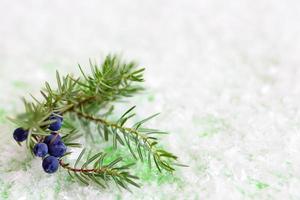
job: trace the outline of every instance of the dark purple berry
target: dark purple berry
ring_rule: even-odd
[[[55,121],[51,124],[49,125],[49,129],[53,131],[57,131],[61,129],[62,123],[62,121],[60,117],[54,116],[52,116],[48,119],[53,120],[57,120]]]
[[[23,129],[24,128],[18,128],[14,131],[13,136],[13,138],[18,142],[22,142],[26,140],[28,136],[28,131]]]
[[[42,166],[45,172],[50,174],[56,172],[58,170],[59,164],[58,158],[57,158],[53,156],[49,156],[45,158],[44,157],[42,164]]]
[[[48,147],[47,144],[43,143],[38,143],[34,146],[33,150],[34,154],[39,157],[43,157],[47,155],[48,151]]]
[[[49,119],[52,117],[56,117],[60,119],[62,121],[63,121],[63,117],[61,113],[59,112],[54,112],[54,113],[50,115]]]
[[[58,133],[52,132],[51,135],[46,136],[44,140],[44,144],[45,142],[48,146],[48,148],[50,144],[56,144],[61,141],[61,137]]]
[[[67,148],[64,143],[60,141],[61,142],[59,142],[56,144],[50,144],[49,147],[49,154],[52,156],[58,157],[62,157],[66,152]]]

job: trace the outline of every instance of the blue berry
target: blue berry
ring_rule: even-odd
[[[14,131],[13,136],[13,137],[17,142],[21,142],[26,140],[28,136],[28,131],[23,129],[24,128],[18,128]]]
[[[52,116],[48,119],[52,120],[56,120],[56,121],[49,125],[49,129],[53,131],[57,131],[61,129],[62,123],[62,121],[60,117],[54,116]]]
[[[42,166],[45,172],[50,174],[56,172],[58,170],[59,164],[58,158],[57,158],[53,156],[49,156],[45,158],[44,157],[42,164]]]
[[[48,146],[49,148],[49,145],[54,144],[56,144],[60,142],[61,141],[61,137],[62,136],[58,135],[58,133],[52,132],[51,135],[46,136],[44,140],[44,144],[45,142]]]
[[[63,118],[61,113],[59,112],[54,112],[54,114],[51,114],[49,118],[53,117],[57,117],[58,118],[62,121],[63,121]]]
[[[61,142],[59,142],[56,144],[50,144],[49,147],[49,154],[52,156],[58,157],[62,157],[65,153],[67,149],[67,148],[64,143],[60,141]]]
[[[43,143],[38,143],[34,146],[33,150],[34,154],[39,157],[43,157],[47,155],[48,151],[48,147],[47,144]]]

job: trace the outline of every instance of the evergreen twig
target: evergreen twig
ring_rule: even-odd
[[[71,122],[74,118],[78,118],[82,122],[83,128],[89,127],[89,123],[92,122],[96,124],[99,132],[106,141],[111,137],[114,148],[117,148],[118,144],[122,146],[126,146],[134,158],[143,161],[147,161],[150,168],[154,164],[159,171],[164,170],[172,172],[175,168],[177,157],[171,153],[158,146],[158,137],[154,136],[167,133],[154,129],[145,128],[144,124],[158,114],[153,115],[136,123],[130,127],[125,124],[136,114],[133,111],[135,106],[129,109],[115,122],[108,120],[107,116],[111,115],[113,111],[113,107],[112,103],[126,97],[129,97],[144,89],[137,84],[144,81],[143,76],[144,68],[136,69],[137,65],[133,62],[126,63],[122,61],[116,56],[108,56],[100,66],[90,61],[91,75],[86,74],[79,64],[79,68],[82,76],[77,78],[71,75],[62,77],[56,71],[57,89],[53,89],[47,81],[42,92],[43,102],[32,96],[34,102],[30,102],[24,99],[25,112],[10,120],[19,126],[30,131],[27,141],[27,147],[32,151],[34,145],[44,139],[51,132],[46,128],[54,121],[49,119],[49,115],[63,115],[68,117],[64,122],[64,126],[61,132],[63,136],[62,139],[68,147],[81,147],[80,143],[74,142],[81,136],[77,127],[74,127]],[[59,161],[62,168],[66,169],[71,176],[85,184],[93,182],[104,188],[107,181],[112,180],[119,186],[128,189],[127,183],[139,187],[139,186],[134,180],[139,179],[128,172],[132,165],[116,167],[117,163],[121,162],[123,158],[118,158],[105,166],[103,161],[106,155],[100,152],[88,158],[80,168],[77,167],[85,152],[85,148],[78,158],[73,168],[63,160],[70,152],[66,153]]]
[[[96,154],[85,161],[80,168],[77,166],[83,156],[85,152],[85,149],[83,149],[76,162],[74,166],[72,167],[61,159],[59,162],[62,167],[68,171],[69,175],[86,185],[87,185],[91,182],[95,183],[101,187],[106,188],[106,182],[113,180],[117,185],[129,190],[128,184],[138,187],[141,187],[136,182],[139,178],[130,174],[128,170],[133,164],[126,165],[117,167],[117,164],[122,161],[122,158],[118,158],[114,160],[107,164],[104,164],[104,160],[107,155],[101,152]],[[94,165],[90,168],[87,168],[91,165]]]

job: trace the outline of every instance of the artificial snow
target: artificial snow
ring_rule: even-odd
[[[219,1],[215,0],[177,0],[157,1],[153,0],[79,1],[61,1],[57,0],[45,1],[22,1],[0,0],[0,144],[0,199],[101,199],[105,200],[114,199],[167,199],[300,199],[300,59],[300,1],[262,0]],[[112,183],[110,189],[102,190],[94,186],[86,187],[68,180],[68,174],[62,170],[52,175],[45,174],[41,167],[41,160],[37,158],[31,159],[24,147],[19,147],[12,139],[13,125],[7,122],[6,117],[22,111],[23,107],[19,97],[24,96],[29,97],[28,93],[39,96],[39,89],[45,81],[55,82],[55,69],[63,74],[71,72],[79,76],[78,63],[88,70],[88,59],[99,61],[108,53],[121,53],[126,60],[135,59],[147,70],[145,75],[147,91],[131,99],[125,104],[120,106],[120,113],[133,105],[137,105],[137,120],[157,112],[162,113],[149,124],[155,127],[171,132],[161,140],[164,147],[179,156],[182,163],[189,165],[189,168],[178,168],[173,177],[167,175],[163,182],[159,177],[141,180],[142,189],[133,189],[133,193],[118,190]],[[146,169],[138,167],[133,173]]]

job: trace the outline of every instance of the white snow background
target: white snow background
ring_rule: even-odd
[[[161,199],[165,200],[206,199],[300,199],[300,14],[300,1],[296,0],[144,0],[117,0],[113,1],[87,0],[83,1],[41,0],[0,0],[0,195],[0,199],[67,199],[129,199]],[[126,60],[133,59],[139,61],[140,65],[147,68],[145,73],[147,92],[129,100],[130,104],[136,104],[139,119],[157,112],[163,113],[150,124],[154,126],[168,131],[172,134],[162,138],[163,146],[178,155],[183,163],[188,164],[189,168],[178,168],[174,180],[159,183],[155,178],[144,182],[142,189],[133,189],[133,193],[118,190],[113,186],[107,190],[101,190],[93,186],[86,187],[79,184],[66,181],[67,173],[62,170],[57,174],[49,175],[42,172],[40,159],[30,159],[24,147],[19,147],[12,139],[13,125],[6,120],[6,115],[13,115],[22,111],[23,107],[20,97],[31,93],[37,96],[44,81],[54,83],[56,68],[63,74],[70,72],[78,75],[77,62],[88,69],[88,58],[100,61],[107,53],[121,53]]]

